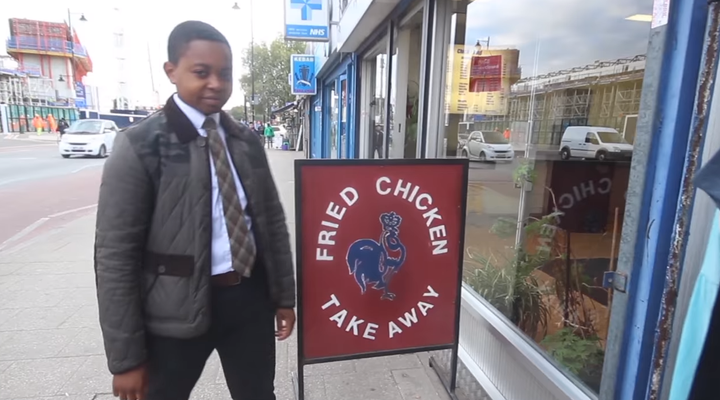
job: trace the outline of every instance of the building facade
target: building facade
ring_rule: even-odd
[[[65,100],[71,105],[75,105],[76,93],[76,83],[82,83],[82,78],[93,70],[91,59],[87,51],[81,43],[75,30],[65,23],[59,23],[11,18],[9,22],[10,26],[10,37],[6,42],[8,54],[17,60],[20,70],[34,73],[50,80],[57,97]]]
[[[471,159],[465,239],[464,285],[462,298],[460,392],[469,399],[542,400],[625,399],[668,398],[669,383],[661,378],[674,368],[680,324],[699,261],[683,249],[703,247],[707,242],[694,243],[688,231],[705,229],[691,206],[697,202],[687,183],[703,153],[716,149],[716,139],[697,146],[698,137],[719,135],[714,126],[696,126],[711,111],[697,106],[704,75],[714,78],[715,71],[706,71],[706,23],[715,11],[703,1],[593,0],[587,2],[442,0],[330,1],[330,42],[311,46],[317,58],[318,94],[307,99],[310,131],[307,155],[311,158],[422,158],[467,157]]]
[[[3,59],[0,71],[0,130],[4,133],[22,133],[33,130],[30,122],[36,114],[44,118],[51,114],[57,119],[64,118],[72,122],[78,118],[77,108],[87,108],[89,99],[95,104],[93,93],[86,95],[86,88],[81,81],[93,69],[91,60],[87,51],[81,43],[77,34],[68,24],[13,18],[9,18],[10,36],[5,43],[10,58]]]

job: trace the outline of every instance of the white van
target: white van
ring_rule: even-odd
[[[632,156],[633,146],[625,141],[624,137],[617,132],[614,128],[586,126],[571,126],[566,129],[561,139],[560,148],[560,155],[561,159],[566,160],[573,158],[590,158],[602,161],[609,160],[630,159]]]

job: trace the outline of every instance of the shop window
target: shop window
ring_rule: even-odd
[[[368,158],[385,158],[385,144],[387,139],[386,130],[386,114],[387,72],[388,65],[387,58],[387,38],[385,37],[377,42],[374,48],[363,55],[362,72],[364,78],[368,83],[363,85],[361,93],[361,106],[363,110],[361,114],[361,134],[363,138],[361,142],[366,145]]]
[[[420,74],[422,39],[423,8],[413,10],[413,14],[405,16],[399,24],[394,36],[393,61],[393,69],[391,89],[393,104],[392,139],[389,154],[391,158],[415,158],[417,154],[418,122],[420,102]]]
[[[402,151],[404,143],[404,139],[402,135],[398,130],[398,123],[402,124],[398,119],[397,100],[398,85],[397,76],[397,64],[398,60],[397,55],[397,46],[395,45],[389,56],[385,58],[390,60],[386,64],[386,71],[390,69],[389,78],[386,78],[387,83],[386,94],[389,87],[389,102],[386,127],[387,131],[387,158],[403,158]],[[394,33],[393,43],[396,43],[397,36],[397,32]],[[404,116],[404,112],[399,115]]]
[[[340,117],[341,138],[340,142],[341,150],[341,157],[339,157],[344,159],[348,157],[348,140],[347,109],[347,79],[342,79],[340,85]]]
[[[338,158],[338,144],[339,118],[338,95],[334,86],[336,81],[332,81],[332,85],[329,89],[329,103],[328,105],[330,114],[329,127],[330,131],[329,144],[330,158]]]
[[[650,22],[630,16],[652,14],[652,0],[596,0],[564,3],[559,9],[546,1],[514,0],[465,1],[453,2],[450,42],[446,44],[445,97],[438,121],[441,144],[445,138],[446,148],[437,150],[439,155],[470,158],[464,280],[471,288],[505,316],[505,320],[536,345],[555,365],[589,391],[599,392],[613,294],[602,287],[603,273],[616,268],[637,119],[640,104]]]

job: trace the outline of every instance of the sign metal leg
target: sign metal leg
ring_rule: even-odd
[[[292,374],[293,381],[294,385],[295,397],[296,400],[304,400],[304,365],[299,365],[297,371]]]
[[[448,394],[452,400],[460,400],[455,392],[457,381],[458,354],[457,346],[452,349],[451,358],[450,373],[449,380],[446,376],[441,365],[436,361],[434,356],[431,356],[429,360],[429,365],[435,372],[445,388]]]

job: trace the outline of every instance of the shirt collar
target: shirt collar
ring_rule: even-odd
[[[203,113],[192,107],[186,103],[181,99],[177,93],[173,94],[173,98],[179,109],[183,112],[193,125],[198,132],[203,132],[202,126],[208,116],[204,115]],[[219,117],[219,113],[209,115],[209,117],[213,118],[218,126],[220,125]]]

